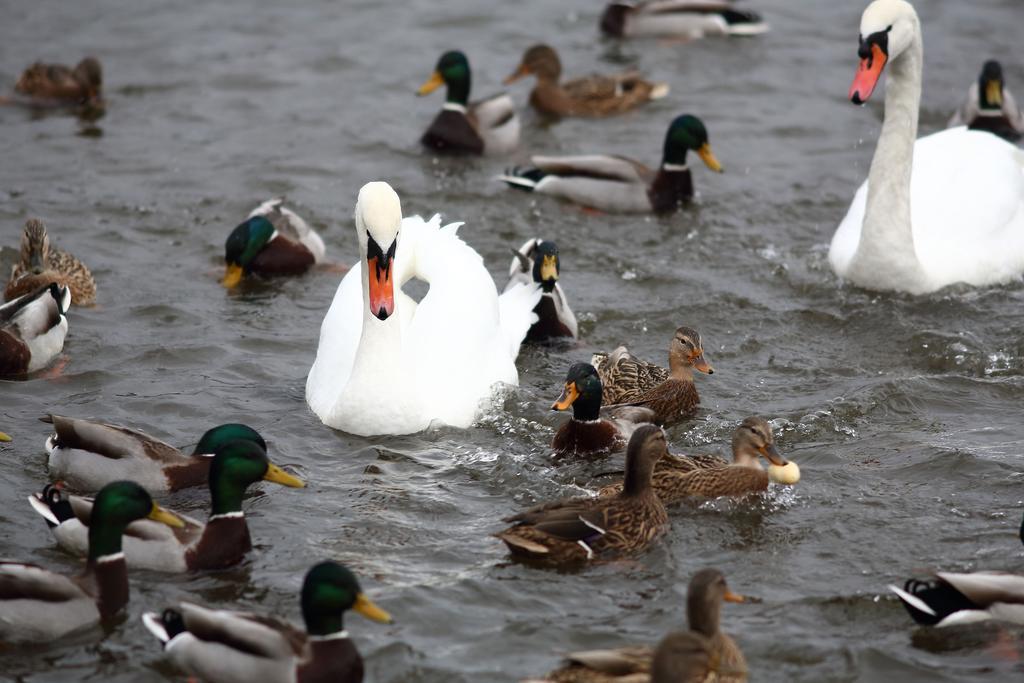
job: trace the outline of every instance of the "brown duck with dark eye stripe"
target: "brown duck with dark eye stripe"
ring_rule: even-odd
[[[662,98],[670,91],[667,84],[647,81],[634,71],[612,76],[596,75],[560,82],[562,67],[557,52],[548,45],[535,45],[527,50],[515,72],[505,79],[506,85],[527,75],[536,76],[537,83],[530,95],[530,104],[541,113],[557,116],[582,116],[599,117],[622,113],[648,101]]]
[[[740,496],[767,490],[769,477],[759,461],[762,456],[774,465],[784,466],[788,463],[775,446],[771,427],[764,419],[757,417],[747,417],[735,431],[732,439],[733,463],[729,464],[723,459],[716,456],[671,456],[661,459],[652,476],[653,486],[660,499],[667,505],[692,497]],[[598,493],[602,496],[617,495],[623,485],[619,483],[604,487]]]
[[[656,463],[666,452],[665,436],[661,429],[651,425],[643,425],[634,432],[627,449],[625,486],[616,496],[603,498],[573,498],[539,505],[504,520],[513,523],[511,527],[494,535],[505,543],[514,557],[550,566],[579,563],[600,557],[637,553],[645,549],[668,528],[668,517],[664,506],[651,488],[651,476]]]
[[[41,287],[54,283],[70,289],[72,303],[79,305],[91,305],[95,303],[96,284],[88,267],[71,254],[51,247],[49,237],[42,221],[30,218],[26,223],[21,242],[20,261],[14,266],[4,294],[7,301],[37,290]]]
[[[624,346],[619,347],[610,354],[595,354],[592,360],[602,381],[602,401],[610,407],[621,405],[639,406],[652,409],[655,423],[669,426],[695,414],[701,402],[693,380],[693,369],[712,375],[714,371],[704,355],[700,334],[690,327],[678,327],[669,348],[670,371],[632,356]]]

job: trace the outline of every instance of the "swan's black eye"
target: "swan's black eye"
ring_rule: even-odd
[[[886,33],[890,32],[893,28],[893,25],[889,25],[885,30]]]

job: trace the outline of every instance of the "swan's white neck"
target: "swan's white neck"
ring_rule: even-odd
[[[923,44],[920,29],[916,24],[911,45],[888,64],[884,120],[869,174],[866,209],[859,243],[850,268],[850,278],[859,282],[872,281],[875,288],[915,292],[927,290],[926,277],[915,252],[911,218],[911,184],[914,150],[917,135],[923,64]]]

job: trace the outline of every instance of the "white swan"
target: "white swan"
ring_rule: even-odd
[[[919,19],[911,4],[902,0],[874,0],[862,14],[860,42],[861,65],[849,92],[852,102],[861,104],[869,98],[885,66],[889,65],[884,121],[867,182],[861,186],[832,240],[829,259],[837,275],[860,286],[877,290],[897,290],[921,295],[958,282],[977,286],[1006,282],[1024,272],[1024,152],[991,134],[959,128],[941,132],[916,141],[922,76],[923,50]]]
[[[439,215],[428,222],[417,216],[403,219],[399,197],[386,182],[370,182],[360,190],[354,215],[361,257],[341,282],[322,326],[317,355],[306,382],[306,399],[310,407],[326,425],[357,435],[404,434],[422,431],[437,422],[464,429],[475,421],[496,383],[519,384],[515,361],[521,342],[537,316],[532,312],[542,296],[539,285],[521,285],[498,297],[496,287],[480,256],[455,235],[461,222],[441,227]],[[429,283],[429,291],[418,304],[403,292],[401,286],[415,277]]]

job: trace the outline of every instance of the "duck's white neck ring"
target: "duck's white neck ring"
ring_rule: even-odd
[[[244,511],[239,510],[229,512],[212,515],[207,519],[210,521],[214,521],[220,519],[227,519],[244,518]]]
[[[314,642],[320,642],[336,640],[348,639],[349,635],[347,630],[343,629],[343,630],[328,634],[318,635],[312,635],[308,636],[309,641]]]
[[[661,167],[663,171],[672,172],[680,172],[689,170],[688,164],[681,164],[663,163]]]
[[[463,114],[467,114],[467,107],[461,104],[453,102],[445,102],[442,107],[443,110],[457,112]]]

